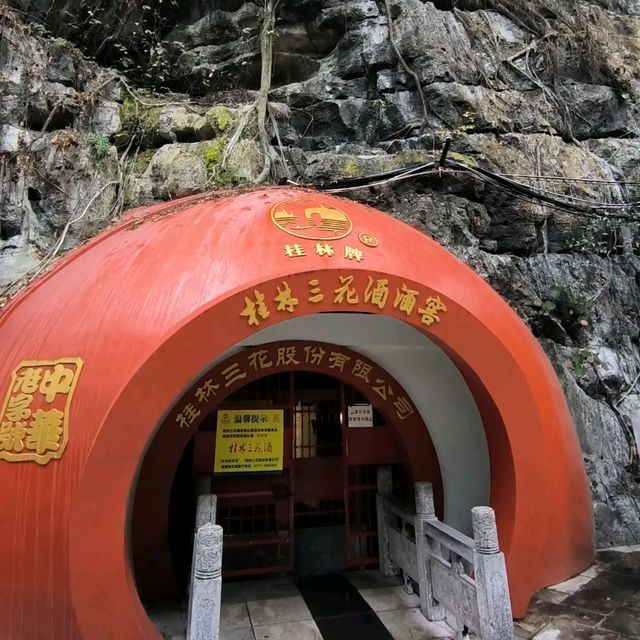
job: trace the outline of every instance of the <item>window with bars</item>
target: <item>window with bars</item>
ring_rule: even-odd
[[[297,459],[342,455],[342,433],[340,405],[339,401],[304,401],[300,400],[294,405],[293,418],[294,427],[293,432],[293,457]]]
[[[221,512],[218,516],[218,522],[223,528],[225,535],[252,535],[268,533],[276,530],[275,515],[275,502],[269,503],[257,504],[237,504],[226,505],[222,506]]]

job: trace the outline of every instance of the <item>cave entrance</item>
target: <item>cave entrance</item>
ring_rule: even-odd
[[[308,371],[292,371],[257,380],[236,392],[205,420],[204,426],[217,432],[213,460],[243,461],[248,466],[266,464],[281,466],[282,470],[215,473],[210,476],[212,491],[218,498],[218,522],[224,529],[223,574],[225,578],[288,571],[300,576],[334,573],[352,566],[365,566],[377,563],[376,467],[357,451],[363,434],[351,435],[358,420],[372,440],[383,440],[376,433],[389,428],[382,417],[359,391],[335,377]],[[217,431],[226,418],[235,421],[249,438],[227,439]],[[279,423],[282,418],[282,445],[275,442],[254,425]],[[400,463],[397,448],[389,448],[383,462]],[[254,457],[234,456],[239,449],[253,449]],[[282,446],[281,462],[272,454]]]
[[[199,424],[176,467],[166,525],[174,578],[160,570],[157,541],[163,538],[164,523],[153,515],[166,511],[158,499],[158,483],[168,474],[166,444],[154,442],[143,464],[134,506],[133,541],[136,576],[142,599],[151,601],[186,592],[189,580],[197,494],[211,493],[217,496],[216,521],[224,530],[223,573],[224,580],[288,572],[298,577],[324,575],[355,567],[362,568],[378,565],[376,493],[378,466],[391,467],[396,495],[405,501],[405,479],[417,474],[433,480],[441,507],[441,480],[437,458],[426,427],[411,403],[401,406],[406,415],[397,416],[398,399],[408,396],[379,365],[341,346],[296,341],[274,343],[244,350],[241,362],[237,355],[225,360],[203,376],[203,382],[176,403],[180,406],[194,406],[193,399],[202,399],[215,388],[218,376],[237,376],[254,362],[256,378],[242,384],[199,416]],[[427,451],[420,469],[413,470],[405,449]],[[348,362],[358,382],[338,372]],[[268,375],[258,375],[260,367],[283,369]],[[380,396],[382,380],[390,394],[386,401]],[[366,388],[377,385],[378,393]]]

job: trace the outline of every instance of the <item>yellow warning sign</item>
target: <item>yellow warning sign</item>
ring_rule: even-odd
[[[214,473],[247,473],[279,471],[283,469],[283,448],[284,414],[283,410],[218,410],[214,469]]]

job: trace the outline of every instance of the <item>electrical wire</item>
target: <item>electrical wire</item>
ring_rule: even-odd
[[[503,183],[518,189],[523,189],[530,193],[535,193],[537,197],[546,194],[552,194],[554,201],[555,197],[561,194],[538,188],[535,188],[505,177],[500,174],[496,174],[485,169],[468,167],[459,163],[452,163],[460,166],[464,166],[468,172],[475,173],[480,173],[485,177],[497,180]],[[640,207],[640,201],[636,201],[628,203],[609,203],[589,200],[578,198],[565,194],[564,198],[571,198],[572,202],[567,203],[566,200],[563,204],[567,204],[575,207],[581,210],[608,209],[627,209],[635,207]],[[575,203],[582,202],[586,203],[583,208]]]
[[[638,206],[640,203],[632,203],[621,205],[598,202],[584,201],[588,204],[580,204],[572,200],[570,201],[559,199],[556,194],[548,195],[542,190],[530,187],[485,170],[467,167],[466,172],[476,176],[485,181],[502,187],[515,195],[522,195],[542,201],[549,205],[559,207],[573,213],[579,213],[583,214],[592,213],[599,211],[604,212],[609,210],[628,209],[633,206]],[[611,218],[615,217],[627,220],[628,216],[621,216],[607,213],[604,217]]]
[[[440,160],[416,164],[394,170],[372,174],[356,178],[341,179],[304,185],[327,193],[338,193],[385,185],[417,177],[450,174],[467,174],[513,197],[532,203],[543,203],[547,206],[576,216],[633,221],[640,221],[640,217],[629,215],[640,209],[640,200],[627,203],[612,203],[581,198],[567,194],[560,194],[552,190],[534,187],[514,179],[518,177],[522,178],[560,180],[564,182],[588,182],[625,185],[640,184],[639,182],[614,181],[566,178],[557,176],[530,176],[518,174],[500,174],[481,168],[450,160],[445,157]],[[623,210],[626,213],[615,213]]]
[[[640,185],[640,181],[614,180],[595,179],[583,178],[570,178],[563,176],[547,176],[539,175],[517,174],[499,174],[504,177],[513,178],[525,178],[535,180],[558,181],[581,183],[586,183],[607,184],[623,186],[624,185]]]

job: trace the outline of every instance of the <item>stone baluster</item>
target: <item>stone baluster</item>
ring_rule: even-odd
[[[435,509],[432,484],[428,482],[416,482],[415,487],[415,503],[416,511],[415,526],[418,572],[418,582],[420,594],[420,607],[423,614],[428,620],[444,620],[445,612],[433,596],[432,575],[430,569],[430,550],[428,541],[425,535],[425,525],[430,521],[436,521]]]
[[[222,528],[209,522],[200,527],[196,533],[194,548],[194,564],[192,568],[191,589],[189,600],[187,631],[186,640],[218,640],[220,620],[222,579],[221,574],[223,538]]]
[[[431,482],[417,482],[415,485],[415,501],[416,515],[423,520],[436,520],[434,499],[433,492],[433,488]]]
[[[192,555],[192,567],[195,566],[195,536],[197,532],[203,525],[208,523],[212,524],[216,524],[217,496],[213,494],[208,493],[198,495],[194,536],[194,541]],[[188,587],[188,593],[191,593],[192,586],[191,581]],[[193,580],[193,572],[191,578]]]
[[[474,576],[477,592],[480,626],[480,633],[482,640],[514,640],[514,630],[505,561],[504,556],[499,549],[498,537],[494,510],[489,507],[473,507],[472,512],[472,520],[475,546],[474,553]]]
[[[398,571],[391,559],[389,551],[388,528],[385,508],[383,498],[392,498],[393,492],[392,471],[390,466],[378,466],[377,471],[377,511],[379,554],[379,560],[380,572],[385,576],[391,576],[396,575]]]
[[[199,495],[197,501],[196,522],[195,529],[196,531],[206,523],[216,524],[217,496],[213,494],[207,494],[203,495]]]

